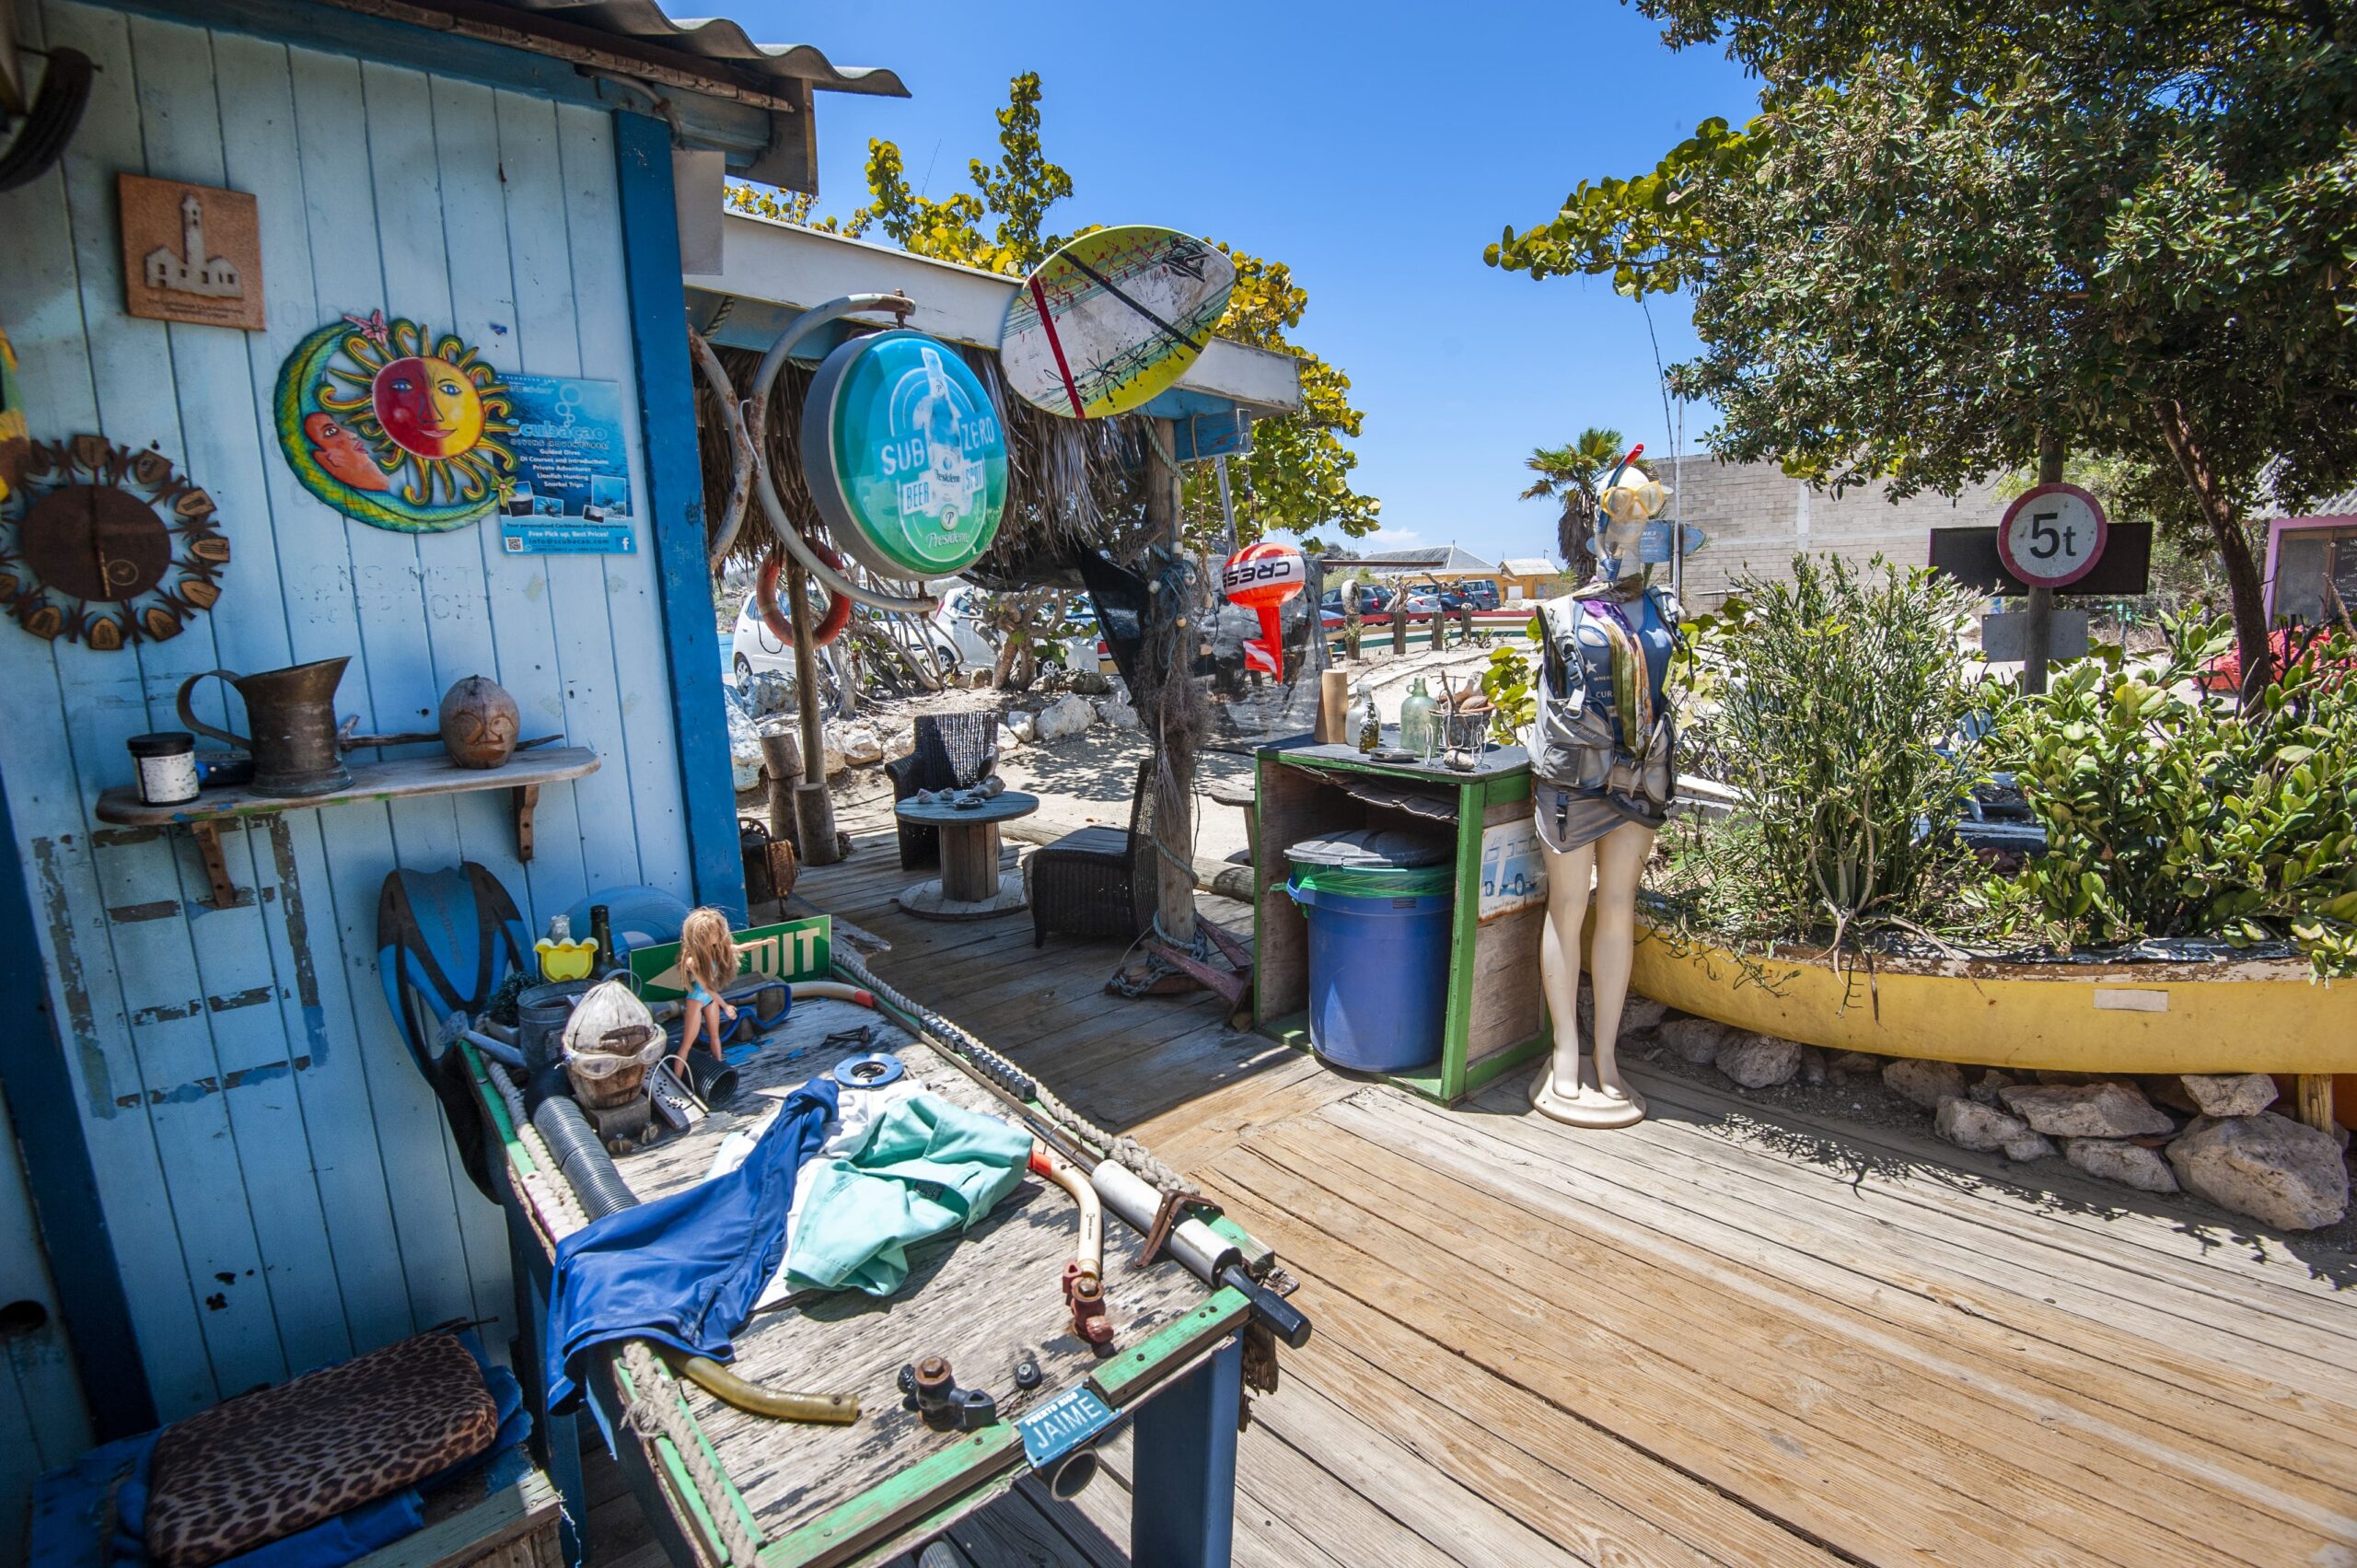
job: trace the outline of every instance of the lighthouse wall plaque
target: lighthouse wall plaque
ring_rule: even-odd
[[[132,316],[259,331],[265,326],[257,200],[252,194],[126,174],[118,175],[126,310]]]

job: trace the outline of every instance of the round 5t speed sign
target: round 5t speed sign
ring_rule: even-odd
[[[2101,505],[2093,494],[2076,486],[2058,482],[2038,485],[2014,501],[1996,531],[1998,547],[2003,563],[2019,580],[2037,587],[2061,587],[2074,583],[2093,570],[2102,555],[2107,536],[2107,523]]]

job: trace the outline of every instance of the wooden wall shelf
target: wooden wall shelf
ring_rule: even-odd
[[[168,806],[147,806],[133,786],[117,786],[102,791],[94,812],[100,821],[127,826],[183,826],[192,832],[203,856],[216,907],[227,908],[236,902],[237,889],[229,877],[218,837],[221,823],[358,802],[387,801],[505,788],[511,793],[519,861],[533,858],[533,815],[541,785],[577,779],[598,770],[599,756],[587,747],[555,747],[517,753],[501,769],[481,770],[458,767],[447,754],[349,765],[353,783],[342,789],[299,797],[262,796],[240,785],[207,790],[195,801]]]

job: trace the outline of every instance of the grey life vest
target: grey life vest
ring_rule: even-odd
[[[1611,661],[1616,628],[1592,601],[1570,596],[1539,606],[1543,649],[1532,746],[1532,767],[1538,779],[1583,793],[1612,796],[1665,812],[1675,790],[1675,728],[1665,693],[1669,660],[1677,646],[1676,614],[1657,601],[1656,590],[1650,589],[1624,605],[1643,665],[1642,678],[1651,697],[1652,719],[1617,714]]]

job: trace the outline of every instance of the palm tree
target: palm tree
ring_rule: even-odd
[[[1578,583],[1585,583],[1593,573],[1593,558],[1587,547],[1599,498],[1596,490],[1596,476],[1609,470],[1626,449],[1621,433],[1610,428],[1587,427],[1568,446],[1535,448],[1525,465],[1538,476],[1521,494],[1519,499],[1554,499],[1560,506],[1558,544],[1567,573]]]

